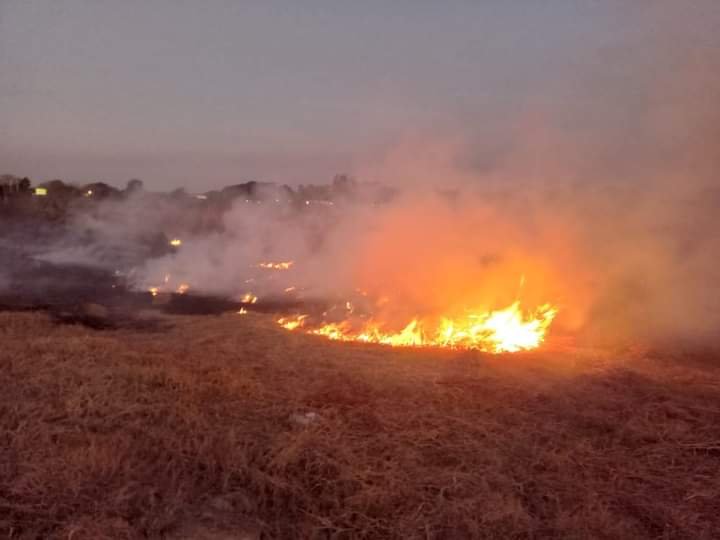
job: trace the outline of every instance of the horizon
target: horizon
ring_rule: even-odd
[[[631,137],[652,148],[645,111],[653,99],[648,94],[691,56],[710,55],[719,41],[715,33],[718,7],[700,2],[679,10],[670,3],[633,6],[559,0],[541,5],[531,2],[478,4],[460,1],[441,6],[429,2],[340,6],[324,1],[302,6],[283,1],[237,5],[223,0],[201,5],[165,1],[152,3],[21,2],[9,0],[0,5],[0,116],[6,135],[0,143],[1,170],[43,182],[56,178],[83,183],[99,180],[116,186],[140,177],[150,189],[203,191],[249,179],[292,185],[323,182],[343,173],[371,181],[383,176],[376,171],[407,140],[459,141],[471,150],[471,160],[491,163],[519,144],[517,136],[541,117],[542,128],[581,140],[587,127],[605,133],[605,141],[591,141],[594,148],[605,144],[626,123],[634,130]]]

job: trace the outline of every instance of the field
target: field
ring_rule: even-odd
[[[202,316],[154,315],[143,327],[103,330],[58,323],[42,312],[0,312],[0,531],[7,538],[209,538],[715,538],[720,537],[720,380],[717,357],[669,351],[550,348],[544,352],[495,356],[455,351],[396,349],[333,342],[280,329],[264,314]]]

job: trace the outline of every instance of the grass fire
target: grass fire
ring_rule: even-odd
[[[287,261],[285,262],[264,262],[258,263],[258,267],[260,268],[278,270],[287,270],[293,265],[294,261]]]
[[[632,2],[362,2],[91,2],[0,2],[0,126],[0,270],[0,537],[12,540],[221,540],[720,539],[720,5],[716,0]]]
[[[41,198],[13,198],[3,222],[8,235],[1,247],[6,264],[0,297],[0,381],[9,391],[0,426],[7,445],[0,452],[3,527],[34,537],[121,537],[214,538],[213,533],[284,538],[322,536],[327,529],[349,537],[531,537],[543,529],[551,537],[656,537],[713,538],[720,528],[715,454],[720,434],[720,383],[717,339],[703,330],[713,316],[689,297],[679,300],[668,282],[690,294],[696,281],[679,280],[684,274],[704,279],[703,252],[685,251],[682,265],[672,259],[676,230],[650,242],[644,226],[626,225],[625,234],[651,258],[633,258],[634,251],[615,243],[615,259],[585,249],[598,227],[584,228],[567,216],[591,212],[597,202],[577,199],[572,210],[547,195],[531,214],[516,192],[468,194],[461,200],[427,190],[376,202],[329,187],[336,204],[305,205],[305,192],[286,205],[251,184],[228,201],[154,193],[126,193],[69,199],[60,228],[45,211],[54,191]],[[158,219],[139,223],[137,211]]]
[[[540,346],[551,323],[557,312],[556,308],[546,305],[540,307],[534,313],[525,314],[521,309],[518,301],[506,308],[488,312],[470,312],[461,318],[449,318],[443,317],[434,321],[427,319],[414,318],[400,330],[395,332],[386,330],[384,324],[372,318],[355,323],[350,319],[334,322],[311,325],[311,318],[306,314],[278,318],[277,323],[289,330],[302,329],[312,334],[323,336],[333,340],[366,342],[393,346],[440,347],[471,349],[494,353],[515,352],[534,349]]]

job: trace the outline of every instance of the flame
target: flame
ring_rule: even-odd
[[[163,284],[159,286],[154,286],[147,288],[153,297],[158,296],[161,292],[164,294],[168,292],[172,289],[172,285],[170,287],[171,275],[166,273],[163,277]],[[184,294],[190,289],[190,285],[186,283],[180,283],[175,289],[176,294]],[[116,275],[119,275],[119,271],[116,271]]]
[[[178,247],[182,245],[182,240],[181,240],[177,238],[174,238],[169,241],[169,245],[173,246],[174,247]]]
[[[183,294],[188,291],[190,287],[189,286],[188,284],[182,283],[184,284],[180,284],[176,290],[177,293],[179,294]]]
[[[300,327],[304,324],[304,320],[309,316],[307,315],[300,315],[295,317],[289,318],[281,318],[277,320],[278,324],[289,330],[293,330]]]
[[[245,308],[241,308],[237,313],[237,314],[242,315],[244,315],[248,313],[248,312]]]
[[[255,304],[257,302],[258,298],[257,296],[250,292],[248,292],[241,297],[240,302],[243,303]]]
[[[549,304],[542,305],[533,313],[524,313],[518,300],[504,309],[481,312],[472,312],[463,317],[453,318],[441,318],[438,323],[428,319],[413,318],[402,330],[396,332],[386,331],[383,324],[372,319],[361,323],[358,327],[348,320],[335,323],[322,324],[318,327],[307,327],[308,315],[280,318],[277,322],[286,329],[307,328],[308,333],[324,336],[328,339],[346,341],[356,341],[394,346],[427,346],[474,349],[492,353],[515,352],[534,349],[541,345],[548,329],[557,313],[557,309]]]
[[[285,261],[283,262],[262,262],[257,265],[260,268],[278,270],[286,270],[290,268],[294,263],[294,261]]]

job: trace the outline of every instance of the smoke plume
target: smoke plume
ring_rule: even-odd
[[[400,194],[392,203],[377,205],[342,200],[326,206],[314,200],[301,210],[268,197],[259,205],[239,198],[219,215],[213,234],[194,234],[180,208],[149,206],[133,199],[106,207],[82,224],[114,244],[133,244],[132,239],[154,229],[183,236],[180,250],[149,261],[136,271],[143,288],[161,283],[167,277],[196,291],[239,297],[247,293],[278,297],[292,287],[310,297],[344,298],[359,291],[373,298],[391,300],[375,306],[391,319],[404,320],[417,314],[448,315],[470,308],[498,308],[519,298],[530,307],[548,302],[559,306],[556,328],[597,341],[711,339],[720,323],[720,225],[718,177],[720,158],[720,53],[702,41],[714,23],[702,20],[698,9],[663,3],[665,9],[641,8],[633,15],[650,18],[653,32],[627,36],[613,47],[588,52],[562,81],[548,81],[533,98],[518,104],[503,126],[484,127],[482,111],[470,110],[461,123],[432,132],[407,133],[384,154],[357,165],[357,178],[397,187]],[[268,276],[256,268],[262,261],[295,261],[291,269]]]

